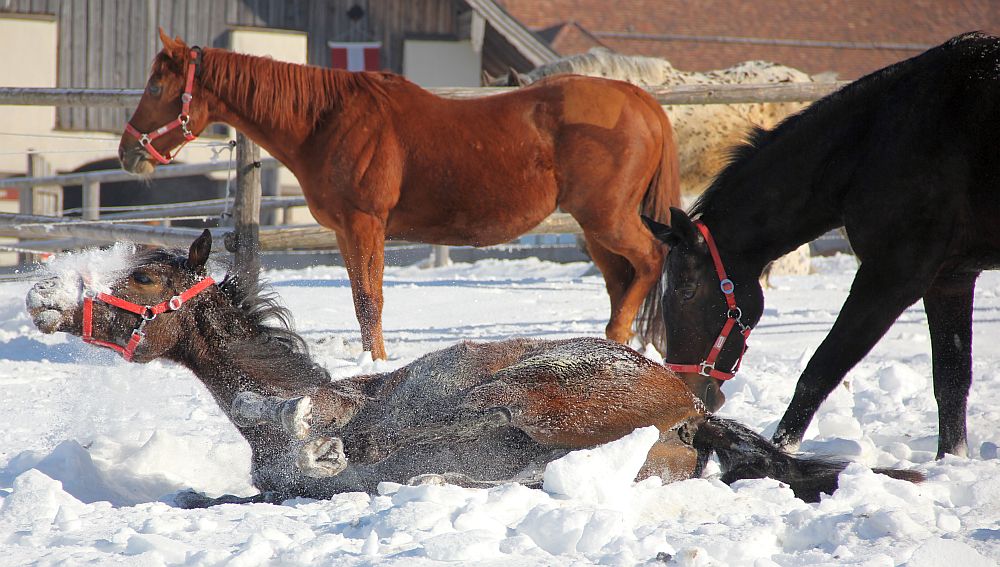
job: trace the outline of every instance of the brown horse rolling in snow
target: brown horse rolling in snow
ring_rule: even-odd
[[[640,88],[622,82],[574,76],[556,77],[508,94],[465,100],[443,100],[395,74],[344,71],[297,65],[215,49],[190,48],[179,39],[172,40],[161,31],[163,50],[157,55],[144,93],[118,148],[124,170],[148,174],[157,163],[168,163],[177,146],[195,137],[213,122],[224,122],[240,130],[286,165],[297,176],[310,210],[320,224],[335,231],[349,276],[364,348],[376,358],[385,358],[381,320],[385,238],[442,244],[484,246],[507,242],[537,225],[558,207],[572,215],[582,227],[590,254],[604,275],[612,309],[606,337],[623,343],[631,339],[633,319],[644,341],[660,344],[662,335],[658,286],[664,252],[640,219],[639,211],[666,223],[670,206],[679,204],[677,157],[670,124],[657,102]]]
[[[757,434],[735,422],[713,416],[674,373],[623,345],[594,337],[551,341],[524,338],[488,343],[465,342],[426,355],[394,371],[335,380],[308,357],[303,340],[287,327],[287,312],[253,280],[227,277],[217,284],[204,270],[212,242],[208,230],[186,252],[163,250],[106,251],[87,257],[82,267],[58,269],[31,289],[26,302],[36,326],[44,332],[65,332],[82,336],[84,341],[120,351],[129,361],[146,362],[162,357],[187,367],[198,377],[252,448],[252,480],[262,494],[245,498],[229,496],[213,499],[185,492],[176,501],[183,506],[202,506],[220,503],[275,501],[294,496],[321,498],[348,491],[375,491],[379,482],[442,481],[482,487],[513,481],[537,486],[547,463],[571,451],[618,439],[639,427],[654,426],[661,432],[638,475],[677,480],[698,476],[711,452],[718,454],[725,482],[768,476],[787,482],[799,497],[812,500],[835,489],[843,463],[787,456]],[[898,478],[921,480],[917,472],[880,470]]]

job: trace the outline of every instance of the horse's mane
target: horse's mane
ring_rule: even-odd
[[[234,360],[249,361],[266,376],[274,377],[275,385],[290,387],[327,383],[330,379],[327,371],[311,360],[305,340],[292,329],[293,319],[289,310],[281,304],[279,298],[266,282],[256,279],[249,281],[229,271],[218,285],[234,312],[249,331],[249,338],[226,341],[227,356]],[[140,252],[136,257],[135,265],[154,264],[168,265],[182,271],[188,271],[185,254],[178,250],[153,249]],[[213,327],[213,332],[224,336],[229,335],[233,321],[226,318],[225,309],[207,310],[202,322]]]
[[[992,69],[994,79],[1000,73],[991,59],[983,54],[988,51],[1000,54],[1000,39],[981,32],[969,32],[955,37],[943,44],[911,59],[904,60],[869,74],[822,98],[798,113],[788,117],[771,130],[756,128],[749,132],[744,142],[732,148],[728,162],[689,210],[691,217],[704,214],[728,187],[741,185],[736,181],[752,163],[756,163],[770,146],[780,140],[788,140],[800,131],[810,137],[810,143],[799,144],[805,149],[799,158],[804,158],[811,146],[830,146],[838,137],[854,136],[853,142],[858,142],[859,130],[868,126],[865,122],[852,115],[851,110],[881,108],[885,102],[868,100],[883,97],[886,91],[904,77],[915,76],[918,81],[940,81],[933,90],[936,96],[945,96],[942,89],[948,82],[928,71],[933,70],[956,75],[955,79],[966,79],[982,73],[979,69]],[[967,67],[957,68],[954,61],[938,62],[938,56],[953,49],[962,49]],[[774,167],[764,167],[756,171],[784,171]],[[788,159],[788,155],[783,156],[774,155],[775,159]],[[824,144],[817,144],[815,140],[824,140]]]
[[[264,280],[256,279],[249,282],[230,271],[219,284],[219,288],[229,300],[233,308],[240,313],[252,331],[250,340],[234,341],[226,345],[233,359],[250,360],[266,375],[280,381],[282,386],[323,384],[331,381],[328,372],[310,358],[307,344],[301,336],[293,330],[293,319],[289,310],[281,304],[278,296]]]
[[[362,93],[369,93],[378,104],[384,100],[386,81],[401,80],[394,74],[376,72],[352,72],[277,61],[271,58],[237,53],[221,49],[208,48],[203,50],[203,63],[198,83],[234,106],[249,112],[252,120],[266,126],[281,128],[304,124],[313,128],[320,124],[325,114],[342,106],[345,98]],[[175,66],[174,61],[162,52],[154,64]]]

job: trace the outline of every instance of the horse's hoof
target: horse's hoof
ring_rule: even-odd
[[[312,404],[310,396],[303,396],[282,403],[279,410],[279,415],[282,425],[288,433],[297,439],[306,439],[310,431],[310,421],[312,417]]]
[[[213,503],[213,499],[202,493],[197,492],[192,489],[187,489],[179,492],[173,496],[173,502],[175,506],[184,509],[190,509],[205,508],[209,506]]]
[[[343,443],[340,438],[322,437],[317,437],[303,444],[298,456],[296,464],[302,474],[312,478],[326,478],[335,476],[345,470],[348,463],[343,447]]]
[[[448,484],[448,482],[444,475],[431,473],[414,476],[408,480],[407,484],[413,486],[430,485],[439,486]]]

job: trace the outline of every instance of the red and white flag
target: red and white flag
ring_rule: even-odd
[[[331,52],[331,68],[342,69],[350,71],[380,71],[380,42],[327,42]]]

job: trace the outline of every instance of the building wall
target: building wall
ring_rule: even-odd
[[[416,35],[458,36],[458,3],[452,0],[91,0],[7,0],[0,4],[0,14],[48,14],[58,21],[59,52],[57,86],[97,88],[142,88],[148,75],[150,63],[160,48],[157,31],[158,27],[192,45],[225,47],[229,30],[243,27],[268,28],[304,32],[307,37],[307,63],[321,66],[330,66],[328,41],[380,41],[382,45],[381,61],[384,68],[402,73],[403,42],[406,37]],[[124,109],[63,108],[58,111],[59,129],[117,131],[131,111]],[[362,9],[362,17],[352,20],[347,13],[355,4]]]
[[[480,55],[474,51],[470,41],[406,40],[404,45],[403,74],[412,81],[421,86],[426,87],[466,86],[473,87],[479,86],[481,81]]]

